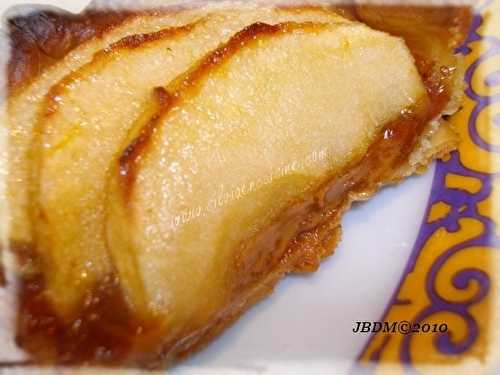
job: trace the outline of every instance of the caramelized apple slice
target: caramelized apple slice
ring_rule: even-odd
[[[329,22],[345,20],[330,11],[315,9],[301,11],[263,8],[246,11],[225,11],[212,14],[195,23],[178,28],[163,30],[152,34],[131,36],[97,54],[93,61],[67,77],[51,89],[48,97],[46,113],[41,116],[39,127],[41,131],[35,168],[37,186],[34,197],[37,221],[35,227],[37,249],[46,272],[47,293],[62,313],[69,313],[86,289],[112,270],[107,256],[103,234],[103,204],[106,171],[111,159],[117,154],[129,128],[138,117],[150,117],[157,109],[150,95],[154,86],[168,83],[205,54],[214,49],[244,27],[256,21],[275,23],[288,20]]]
[[[323,205],[313,198],[317,191],[363,159],[389,123],[400,119],[402,112],[427,100],[427,94],[411,55],[403,41],[359,24],[304,24],[287,23],[276,26],[255,24],[240,33],[164,90],[157,89],[163,108],[145,124],[138,124],[131,135],[135,136],[111,175],[108,197],[109,209],[107,224],[108,246],[127,301],[137,316],[161,317],[165,353],[181,352],[212,335],[233,319],[260,295],[265,294],[279,277],[299,266],[291,255],[301,236],[319,225],[308,219],[309,209]],[[406,156],[397,148],[385,153],[390,161],[393,152],[398,161]],[[374,168],[390,168],[383,159],[374,160]],[[418,132],[410,121],[401,128],[408,132]],[[336,206],[317,215],[325,220]],[[340,189],[349,189],[349,179],[340,183]],[[393,131],[388,128],[386,138],[392,138]],[[314,244],[308,249],[312,254],[317,250]]]
[[[83,43],[31,81],[22,86],[17,88],[9,95],[7,108],[9,133],[9,164],[8,191],[11,215],[10,238],[14,243],[25,245],[32,243],[32,229],[29,216],[30,206],[29,191],[31,184],[30,174],[32,158],[30,147],[33,141],[34,124],[38,113],[42,110],[41,106],[44,98],[51,87],[66,76],[90,61],[94,53],[123,38],[128,35],[153,32],[168,27],[181,26],[199,19],[206,11],[198,10],[175,13],[149,14],[151,15],[140,14],[126,19],[119,25],[108,29],[102,34]]]

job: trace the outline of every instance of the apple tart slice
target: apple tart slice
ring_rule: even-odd
[[[89,41],[83,60],[49,69],[34,81],[32,102],[22,105],[22,89],[13,95],[12,118],[20,118],[19,144],[13,144],[21,157],[13,165],[23,167],[12,181],[32,181],[13,200],[19,229],[24,221],[30,230],[15,230],[13,240],[22,238],[31,245],[22,260],[17,342],[39,361],[49,363],[126,364],[156,368],[186,356],[205,345],[257,301],[271,292],[277,281],[289,272],[313,272],[339,241],[341,216],[354,200],[366,199],[384,185],[395,182],[428,165],[429,161],[454,149],[456,137],[441,117],[457,110],[462,87],[460,65],[452,50],[461,37],[454,34],[449,18],[425,9],[413,12],[426,15],[405,20],[413,26],[409,31],[399,22],[404,18],[396,8],[347,7],[343,9],[313,8],[265,8],[168,12],[126,16],[122,24],[104,34],[111,45]]]

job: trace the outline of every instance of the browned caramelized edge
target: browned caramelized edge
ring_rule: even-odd
[[[3,266],[4,262],[3,255],[3,249],[0,249],[0,287],[3,287],[7,286],[7,280],[5,272],[5,268]]]
[[[123,194],[127,201],[132,192],[132,187],[136,178],[137,172],[137,166],[141,155],[149,142],[151,136],[158,124],[161,117],[161,113],[157,113],[141,128],[138,135],[125,149],[119,158],[119,170],[120,184]],[[158,87],[154,89],[154,100],[156,100],[161,108],[167,108],[173,106],[174,99],[163,87]]]
[[[81,72],[89,67],[102,62],[107,58],[112,59],[114,54],[122,50],[131,50],[165,39],[177,38],[187,34],[203,21],[203,18],[194,22],[182,26],[165,28],[157,32],[133,35],[128,36],[112,44],[105,49],[97,52],[93,57],[91,61],[83,66],[79,69],[69,74],[56,84],[51,87],[45,98],[46,103],[43,107],[45,110],[44,116],[50,116],[58,111],[60,103],[57,98],[61,96],[68,85],[80,78]]]
[[[144,350],[147,354],[157,342],[161,324],[152,317],[141,319],[133,315],[120,288],[119,281],[114,275],[109,275],[88,290],[77,309],[78,313],[69,320],[62,318],[44,293],[45,287],[44,274],[39,272],[39,258],[31,246],[17,245],[10,249],[17,257],[23,276],[20,292],[20,313],[17,318],[16,343],[29,353],[33,353],[37,363],[44,364],[58,363],[63,365],[82,364],[87,362],[109,366],[127,363],[128,356],[136,350]]]
[[[184,35],[189,32],[193,30],[196,25],[200,23],[200,21],[196,21],[186,25],[174,27],[171,27],[157,31],[157,32],[129,35],[114,43],[102,51],[101,51],[96,54],[108,54],[123,49],[135,49],[144,45],[151,42],[157,41],[164,38],[169,38]]]
[[[276,25],[271,25],[263,23],[255,23],[247,27],[236,34],[227,42],[205,56],[192,69],[172,83],[166,91],[158,87],[156,92],[161,93],[162,103],[160,111],[145,125],[138,136],[125,151],[119,159],[121,184],[125,202],[129,201],[138,172],[143,155],[151,140],[152,135],[163,117],[175,106],[186,97],[193,94],[202,84],[211,72],[221,67],[238,51],[262,39],[280,33],[286,34],[295,30],[310,31],[318,31],[327,26],[326,24],[302,23],[289,22]]]
[[[103,12],[87,11],[77,15],[60,10],[56,11],[35,11],[27,16],[17,16],[8,20],[8,28],[10,37],[11,53],[8,68],[8,83],[9,91],[12,92],[31,81],[44,70],[59,60],[77,46],[93,38],[99,38],[106,32],[134,16],[131,12]]]
[[[449,100],[446,72],[425,59],[425,55],[415,54],[420,73],[428,90],[432,106],[410,110],[399,119],[387,126],[362,160],[334,178],[331,186],[325,186],[316,193],[314,208],[323,207],[324,211],[318,218],[306,217],[309,227],[287,242],[282,253],[267,267],[261,269],[254,263],[249,264],[241,263],[245,267],[251,267],[258,276],[245,282],[246,288],[231,308],[197,331],[188,339],[165,344],[159,355],[156,349],[162,337],[150,333],[158,329],[153,320],[148,322],[138,322],[131,313],[116,279],[111,276],[93,289],[82,303],[80,314],[71,321],[63,321],[43,293],[44,287],[43,274],[35,273],[22,281],[18,319],[18,343],[40,362],[51,363],[56,362],[65,364],[86,363],[110,365],[117,364],[138,364],[146,367],[159,366],[176,358],[182,358],[204,346],[256,302],[271,292],[274,285],[285,273],[293,271],[312,271],[316,269],[321,259],[330,254],[339,237],[339,220],[351,202],[350,196],[345,196],[346,187],[350,192],[375,192],[384,180],[394,180],[393,169],[404,162],[427,121],[438,115]],[[138,161],[133,153],[145,146],[151,134],[145,129],[144,139],[129,149],[123,156],[134,164]],[[21,264],[37,263],[33,249],[28,249]],[[167,109],[172,98],[166,92],[158,90],[158,97]],[[327,201],[333,201],[335,207],[329,206]],[[434,71],[438,71],[442,74],[437,76]],[[317,255],[316,248],[322,248]],[[131,173],[128,169],[120,172]]]

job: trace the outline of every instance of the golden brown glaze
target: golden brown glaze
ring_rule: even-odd
[[[70,321],[62,321],[43,294],[44,276],[38,272],[34,252],[27,248],[20,252],[20,262],[24,269],[34,270],[23,279],[20,295],[21,304],[18,319],[18,343],[40,362],[69,364],[86,363],[109,365],[126,364],[153,367],[184,357],[204,346],[256,302],[271,292],[276,282],[287,272],[311,272],[317,269],[321,260],[331,254],[340,236],[340,219],[352,201],[351,194],[372,195],[381,185],[401,179],[393,172],[406,161],[425,125],[441,113],[450,99],[454,66],[443,68],[420,45],[411,47],[431,101],[422,103],[402,114],[400,118],[387,125],[362,159],[357,161],[342,173],[332,177],[330,181],[304,201],[291,206],[274,225],[254,238],[251,244],[255,250],[247,253],[258,255],[248,258],[239,252],[235,259],[235,267],[248,277],[240,279],[234,286],[235,299],[228,310],[213,319],[207,326],[198,328],[195,333],[178,342],[162,343],[161,329],[153,317],[137,319],[129,310],[114,275],[110,275],[92,290],[82,302],[79,315]],[[124,186],[129,188],[133,185],[136,159],[143,147],[147,147],[148,141],[156,122],[153,118],[137,139],[120,159],[120,163]],[[10,81],[13,86],[42,70],[33,68],[39,56],[27,53],[19,61],[11,64]],[[188,86],[191,90],[203,78],[205,70],[221,63],[232,52],[230,47],[213,53],[188,75]],[[458,25],[467,25],[468,15],[464,14],[459,23],[451,22],[449,18],[435,17],[441,24],[436,28],[442,30],[449,43],[448,48],[455,46],[464,35]],[[279,28],[266,25],[255,25],[239,34],[242,42],[250,41],[252,36],[261,33],[280,32]],[[178,93],[174,95],[157,89],[157,96],[162,107],[166,109],[182,96]],[[353,7],[353,17],[362,18]],[[125,198],[131,193],[125,189]]]

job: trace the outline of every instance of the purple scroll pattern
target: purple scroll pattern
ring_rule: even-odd
[[[497,294],[492,281],[500,253],[500,232],[498,224],[500,214],[494,207],[500,193],[500,169],[496,160],[500,151],[500,27],[498,33],[484,34],[486,20],[492,21],[488,12],[494,7],[500,8],[500,0],[482,2],[474,19],[471,32],[468,39],[458,52],[464,55],[468,66],[465,78],[467,86],[463,111],[453,121],[459,130],[462,141],[458,152],[454,152],[448,161],[438,161],[428,206],[421,229],[399,284],[380,321],[408,321],[413,324],[435,323],[446,322],[449,328],[447,332],[424,335],[411,332],[405,335],[380,332],[372,335],[358,359],[361,365],[370,364],[375,372],[383,365],[401,366],[402,371],[412,372],[422,370],[423,365],[460,365],[465,358],[474,356],[479,360],[484,359],[487,345],[491,345],[487,333],[491,319],[492,298]]]

